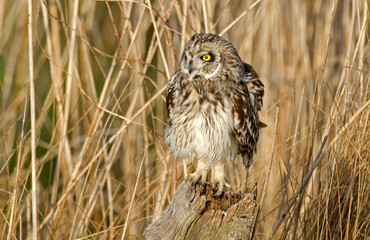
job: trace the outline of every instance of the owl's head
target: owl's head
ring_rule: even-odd
[[[205,33],[198,34],[195,34],[187,43],[181,58],[179,69],[183,74],[189,75],[190,79],[194,79],[198,76],[203,77],[207,79],[211,79],[218,76],[222,76],[221,71],[234,72],[237,74],[242,71],[243,65],[241,60],[237,52],[232,44],[221,37],[217,35]]]

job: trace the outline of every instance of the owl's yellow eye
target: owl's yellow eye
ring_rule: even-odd
[[[204,55],[202,56],[202,60],[206,61],[207,62],[211,60],[212,58],[213,57],[209,54]]]

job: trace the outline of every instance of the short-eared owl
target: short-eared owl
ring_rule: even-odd
[[[204,185],[207,179],[208,172],[212,167],[214,171],[213,187],[219,186],[216,196],[221,196],[224,186],[230,187],[224,176],[224,161],[234,161],[237,154],[241,154],[246,168],[250,168],[252,164],[252,158],[256,151],[260,125],[258,113],[262,106],[262,98],[264,94],[264,86],[252,66],[242,61],[234,46],[223,38],[214,34],[203,33],[195,35],[187,42],[180,61],[179,68],[169,80],[167,88],[167,96],[166,100],[168,123],[168,127],[165,131],[165,140],[169,145],[174,157],[179,159],[192,158],[197,161],[196,171],[188,176],[188,180]]]

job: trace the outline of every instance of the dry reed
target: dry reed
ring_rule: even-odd
[[[233,43],[244,60],[252,64],[265,84],[266,92],[261,118],[270,126],[262,130],[252,172],[247,176],[240,159],[227,166],[227,176],[235,191],[258,182],[260,212],[256,227],[255,239],[367,239],[370,235],[370,199],[369,178],[370,138],[369,109],[370,99],[369,6],[367,0],[322,0],[308,1],[246,0],[196,1],[182,0],[94,1],[52,1],[8,1],[0,1],[0,239],[61,239],[143,239],[143,230],[151,222],[159,217],[168,204],[183,176],[183,163],[172,158],[163,142],[163,131],[166,124],[165,91],[167,79],[176,69],[184,44],[195,32],[210,32],[222,35]]]

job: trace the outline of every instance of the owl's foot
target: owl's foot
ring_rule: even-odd
[[[232,191],[231,186],[226,180],[225,178],[224,169],[224,165],[222,164],[217,164],[214,168],[214,181],[213,186],[212,184],[213,189],[217,189],[217,191],[213,196],[217,197],[223,195],[221,194],[225,191],[223,190],[227,190],[227,192]]]
[[[201,193],[202,195],[206,193],[206,183],[208,172],[210,168],[207,161],[204,159],[199,159],[197,163],[196,171],[186,177],[186,181],[190,181],[192,182],[191,186],[195,189],[196,185],[199,184],[200,186]]]
[[[201,194],[205,194],[206,190],[206,183],[208,171],[206,170],[199,170],[201,171],[197,171],[187,176],[185,180],[187,181],[191,181],[191,185],[192,189],[195,189],[198,184],[200,185]]]
[[[214,190],[217,189],[217,192],[214,194],[213,195],[214,197],[218,197],[222,195],[222,193],[227,192],[231,192],[232,190],[231,185],[227,182],[225,178],[217,180],[213,183],[212,187]]]

